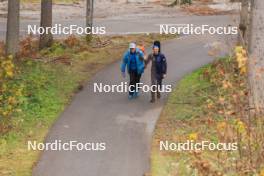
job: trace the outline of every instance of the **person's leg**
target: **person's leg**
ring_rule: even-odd
[[[154,93],[158,90],[154,87],[155,85],[156,87],[157,83],[156,79],[151,79],[151,85],[153,88],[153,90],[151,90],[151,98],[150,102],[153,103],[155,102],[155,94],[157,93]]]
[[[139,82],[140,83],[141,74],[136,74],[135,78],[136,84],[136,86]],[[139,92],[139,89],[137,88],[136,87],[135,94],[134,93],[135,97],[137,97]]]
[[[137,83],[140,83],[141,75],[142,74],[137,74]]]
[[[157,80],[157,88],[158,86],[157,93],[157,97],[159,100],[161,96],[160,92],[162,89],[162,79],[158,79],[160,80]]]
[[[129,92],[129,96],[133,96],[134,92],[135,92],[136,80],[136,73],[132,71],[130,73],[130,84],[131,90]]]

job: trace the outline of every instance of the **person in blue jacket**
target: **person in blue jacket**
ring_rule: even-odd
[[[142,51],[138,48],[137,48],[135,43],[130,43],[129,46],[129,48],[125,53],[122,59],[121,66],[121,72],[124,78],[126,75],[126,68],[130,78],[130,85],[131,89],[129,92],[129,99],[131,99],[138,96],[138,91],[136,88],[137,83],[141,82],[140,81],[141,75],[143,74],[145,66],[144,59],[144,55]]]
[[[165,55],[162,53],[161,52],[160,47],[160,43],[159,41],[155,41],[153,47],[153,53],[149,54],[145,62],[146,67],[150,61],[152,63],[151,68],[151,84],[156,86],[156,90],[152,91],[151,94],[151,101],[149,102],[153,103],[155,102],[156,96],[155,94],[157,93],[157,97],[159,100],[161,96],[160,91],[162,88],[162,81],[165,77],[167,73],[167,63]]]

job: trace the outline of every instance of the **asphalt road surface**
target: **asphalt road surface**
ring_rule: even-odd
[[[153,105],[149,103],[150,97],[150,93],[141,93],[138,99],[128,100],[127,93],[93,93],[93,83],[100,83],[112,85],[120,83],[129,80],[121,77],[118,62],[107,67],[95,75],[88,85],[79,93],[75,97],[72,102],[68,107],[61,115],[58,120],[51,129],[46,139],[46,142],[54,142],[54,140],[62,140],[63,142],[76,141],[84,143],[89,142],[101,142],[106,143],[106,151],[44,151],[33,171],[33,176],[143,176],[150,168],[150,148],[152,133],[163,106],[167,98],[168,94],[162,94],[162,99]],[[162,43],[162,50],[166,56],[168,61],[168,73],[164,83],[175,86],[180,79],[185,75],[198,68],[212,61],[214,57],[208,55],[208,51],[214,46],[216,41],[224,46],[226,41],[230,36],[217,35],[211,36],[207,35],[199,36],[185,36]],[[165,23],[184,23],[207,24],[226,26],[232,23],[231,17],[227,16],[214,16],[210,17],[192,17],[181,19],[148,19],[143,20],[137,19],[126,21],[119,20],[115,21],[102,21],[98,22],[109,26],[110,31],[114,33],[123,32],[158,31],[156,24]],[[150,70],[147,68],[142,78],[142,82],[145,84],[150,84]]]

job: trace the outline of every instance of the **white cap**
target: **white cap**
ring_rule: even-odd
[[[130,49],[135,48],[136,48],[136,44],[134,43],[130,43],[129,46]]]

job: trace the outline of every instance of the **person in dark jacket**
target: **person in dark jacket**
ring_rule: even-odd
[[[137,48],[135,43],[130,43],[129,46],[129,48],[125,53],[122,59],[121,66],[121,72],[124,78],[126,69],[130,77],[130,85],[132,89],[129,93],[129,99],[131,99],[138,96],[138,89],[137,91],[136,86],[140,81],[141,75],[143,74],[145,66],[144,59],[144,55],[142,51],[138,48]]]
[[[156,93],[159,100],[161,96],[160,91],[162,88],[162,81],[165,77],[167,72],[167,63],[165,55],[160,52],[160,44],[157,40],[156,42],[155,40],[153,48],[153,53],[149,54],[146,60],[145,61],[145,68],[150,62],[152,63],[151,68],[151,84],[156,86],[156,88],[155,90],[151,92],[151,103],[154,103],[156,98]]]

